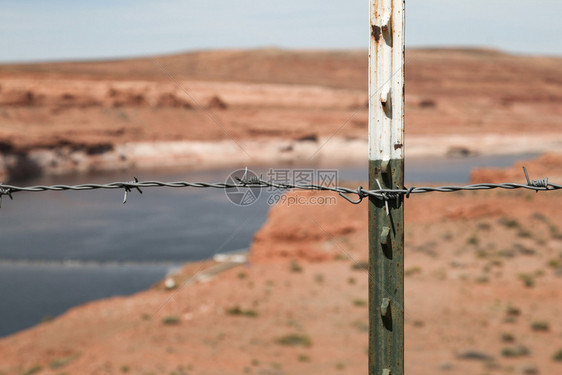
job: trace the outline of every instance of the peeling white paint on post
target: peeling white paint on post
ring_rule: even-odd
[[[369,189],[392,189],[404,187],[404,16],[405,0],[370,0],[369,104]],[[369,375],[403,375],[404,371],[404,213],[403,196],[385,201],[381,198],[370,196],[369,202]]]
[[[369,160],[380,160],[403,159],[404,155],[403,147],[404,143],[404,16],[405,0],[371,0],[370,9],[371,40],[369,52]]]

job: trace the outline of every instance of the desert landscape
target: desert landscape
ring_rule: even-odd
[[[270,49],[243,51],[208,51],[142,59],[98,62],[0,65],[0,172],[3,181],[24,179],[30,176],[165,167],[200,169],[275,163],[330,165],[367,162],[367,56],[365,51],[289,51]],[[180,271],[139,294],[91,302],[28,330],[0,339],[0,374],[17,374],[350,374],[367,371],[368,345],[367,200],[355,206],[340,198],[335,205],[274,205],[263,227],[255,234],[247,262],[222,272],[212,272],[218,266],[214,260],[186,264]],[[405,369],[407,374],[556,374],[562,372],[562,198],[561,192],[491,191],[413,195],[405,201],[405,307]],[[427,156],[462,157],[467,155],[541,153],[538,158],[503,169],[474,169],[471,182],[526,182],[521,167],[525,165],[534,179],[549,177],[551,182],[562,183],[562,60],[557,58],[517,56],[481,49],[407,50],[406,83],[406,157]],[[288,194],[311,198],[331,194],[295,191]],[[366,182],[346,182],[351,188]]]
[[[326,165],[364,162],[367,145],[368,96],[367,91],[367,53],[363,51],[316,52],[269,49],[242,51],[210,51],[141,59],[97,62],[0,65],[0,179],[19,178],[27,175],[75,173],[116,169],[177,167],[201,169],[286,162]],[[406,61],[406,116],[407,150],[409,156],[521,153],[545,153],[561,149],[561,89],[562,65],[558,58],[514,56],[491,50],[426,50],[409,50]]]

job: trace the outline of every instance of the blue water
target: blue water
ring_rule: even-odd
[[[3,301],[0,305],[0,334],[6,335],[34,325],[42,320],[54,317],[72,307],[87,301],[119,295],[125,295],[149,288],[154,280],[161,279],[167,270],[167,266],[151,265],[129,265],[125,266],[113,265],[96,266],[82,265],[65,266],[57,264],[20,264],[16,266],[8,264],[0,264],[0,297]]]
[[[269,206],[267,202],[268,193],[264,192],[254,204],[247,206],[237,206],[231,203],[222,189],[189,189],[145,188],[142,195],[134,191],[129,194],[128,203],[122,206],[123,190],[76,192],[16,193],[12,202],[4,196],[0,217],[0,337],[37,324],[45,317],[59,315],[69,308],[91,300],[117,295],[126,295],[145,289],[165,276],[167,272],[184,262],[208,258],[217,253],[248,248],[255,233],[265,221]],[[406,164],[406,180],[410,182],[425,181],[463,183],[468,181],[471,168],[475,166],[507,166],[520,159],[529,159],[532,155],[455,158],[429,158],[408,160]],[[45,178],[21,182],[17,185],[101,183],[131,180],[134,174],[141,180],[224,182],[231,170],[201,172],[134,172]],[[338,181],[367,181],[367,165],[338,168]],[[267,169],[255,168],[255,172],[266,175]]]

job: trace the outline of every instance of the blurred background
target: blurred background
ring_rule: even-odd
[[[0,183],[20,185],[100,183],[133,180],[224,182],[231,172],[248,165],[258,176],[272,170],[337,169],[339,185],[357,186],[367,181],[368,67],[369,22],[368,1],[198,1],[0,1]],[[268,197],[281,192],[265,192],[253,205],[235,206],[220,189],[146,189],[129,193],[127,204],[122,205],[123,191],[20,193],[3,197],[0,219],[0,337],[25,337],[30,343],[20,353],[38,352],[32,359],[0,360],[0,374],[32,370],[36,365],[49,372],[57,370],[41,345],[82,372],[86,363],[101,363],[86,342],[78,352],[62,345],[48,332],[42,339],[11,335],[44,322],[40,329],[71,308],[93,300],[133,294],[149,289],[158,294],[145,310],[126,317],[156,316],[185,280],[209,266],[197,264],[219,254],[236,252],[250,258],[243,275],[232,279],[259,283],[249,270],[261,263],[248,252],[270,236],[306,252],[321,237],[323,249],[352,246],[367,228],[332,224],[328,215],[312,211],[311,216],[339,234],[303,229],[292,220],[280,220],[279,233],[269,228],[277,219],[290,217],[288,211],[272,211]],[[520,168],[522,161],[533,159],[533,178],[560,175],[562,136],[562,25],[558,19],[562,9],[560,1],[408,0],[406,7],[406,184],[524,181]],[[433,218],[426,210],[411,210],[433,224],[412,225],[410,248],[423,255],[411,270],[450,248],[465,248],[475,259],[459,261],[444,256],[427,279],[438,284],[445,278],[439,269],[457,269],[458,281],[480,277],[482,254],[492,246],[470,236],[513,214],[503,208],[480,209],[469,203],[437,202],[432,206],[443,210],[443,217]],[[549,238],[522,239],[546,248],[543,262],[562,258],[556,217],[545,214],[548,220],[532,219],[549,229]],[[414,234],[451,219],[460,220],[435,242]],[[323,373],[354,370],[366,357],[347,366],[334,365]],[[512,243],[504,219],[497,241]],[[362,245],[350,252],[359,259],[365,258]],[[520,288],[517,266],[510,276]],[[522,253],[532,245],[516,240]],[[310,362],[297,354],[291,359],[301,364]],[[101,323],[101,331],[121,337]],[[495,289],[499,307],[507,304]],[[179,311],[180,321],[193,311]],[[477,207],[496,207],[488,200]],[[188,284],[195,292],[206,286]],[[550,331],[559,333],[562,328],[552,324]],[[280,266],[266,272],[278,276]],[[445,244],[452,235],[459,244]],[[129,363],[120,368],[123,373],[132,369]],[[482,209],[494,219],[478,216]],[[534,196],[517,196],[529,203]],[[69,343],[82,340],[68,335]],[[285,373],[273,366],[270,373]],[[353,343],[363,351],[361,340]],[[300,332],[296,322],[288,324]]]

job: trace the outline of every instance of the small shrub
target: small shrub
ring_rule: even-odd
[[[322,284],[324,281],[324,275],[322,274],[316,274],[315,276],[315,280],[318,284]]]
[[[363,307],[367,306],[367,301],[363,299],[357,299],[353,300],[353,305],[359,307]]]
[[[256,359],[252,359],[251,363],[253,367],[254,366],[259,366],[260,362],[260,361]]]
[[[518,316],[521,314],[521,310],[517,307],[510,305],[506,308],[506,315],[509,316],[517,317]]]
[[[519,346],[505,347],[502,349],[501,354],[502,356],[512,358],[526,356],[530,354],[530,350],[526,347],[522,345],[517,345]]]
[[[556,269],[560,267],[561,267],[561,263],[559,259],[555,258],[553,259],[552,259],[548,262],[548,266],[552,268]]]
[[[43,367],[39,365],[36,365],[23,372],[22,371],[22,375],[32,375],[37,373],[41,371],[42,371]]]
[[[498,256],[504,258],[512,258],[516,256],[515,251],[512,249],[502,249],[504,250],[500,250],[496,253],[497,255]]]
[[[550,233],[552,238],[557,239],[561,239],[562,237],[562,233],[556,225],[552,224],[550,224],[549,227]]]
[[[540,246],[542,246],[546,245],[547,241],[543,238],[535,237],[535,243]]]
[[[545,321],[533,321],[531,324],[531,329],[534,331],[540,331],[542,332],[549,331],[549,323]]]
[[[308,355],[304,354],[299,354],[298,357],[298,361],[301,362],[310,362],[310,357]]]
[[[524,286],[530,288],[534,286],[535,286],[535,276],[531,274],[520,274],[519,277],[519,279],[523,282]]]
[[[282,367],[281,363],[277,362],[272,362],[271,365],[272,368],[277,370],[281,370],[282,368]]]
[[[185,375],[189,374],[186,372],[186,367],[182,366],[183,365],[178,365],[176,369],[169,372],[169,375]],[[189,364],[187,367],[188,371],[189,369]],[[150,374],[154,374],[152,373],[147,373]],[[145,374],[144,372],[143,374]]]
[[[406,270],[405,269],[404,275],[407,276],[413,276],[413,275],[422,273],[422,271],[421,267],[417,266],[415,266],[410,268]]]
[[[528,238],[532,237],[532,232],[524,228],[520,228],[517,233],[517,236],[523,238]]]
[[[142,315],[141,313],[141,319],[146,321],[150,321],[152,319],[152,315],[147,313],[143,313]]]
[[[345,261],[349,260],[349,257],[346,255],[338,253],[334,256],[334,260],[341,261]]]
[[[501,340],[502,342],[511,343],[515,342],[515,337],[513,334],[509,333],[502,333],[501,336]]]
[[[491,228],[491,224],[487,222],[479,222],[477,225],[478,230],[487,231],[489,231]]]
[[[552,356],[553,361],[562,362],[562,349],[561,349],[554,353],[553,358]]]
[[[303,271],[302,267],[299,265],[297,261],[293,260],[292,260],[290,264],[290,271],[295,273],[299,273]]]
[[[229,315],[235,316],[256,317],[258,316],[258,314],[255,310],[247,309],[243,309],[238,306],[234,306],[232,307],[227,309],[226,312]]]
[[[536,250],[530,248],[518,243],[517,243],[513,245],[513,250],[520,254],[525,255],[532,255],[536,254]]]
[[[423,321],[419,320],[414,320],[413,322],[413,326],[416,327],[421,327],[425,326],[425,323]]]
[[[489,354],[486,352],[472,350],[468,350],[457,354],[457,358],[459,359],[468,360],[480,361],[485,362],[490,362],[494,360],[494,357]]]
[[[80,356],[77,354],[76,354],[66,357],[58,358],[54,359],[50,362],[49,367],[52,369],[57,369],[61,368],[65,366]]]
[[[453,239],[454,237],[453,233],[449,232],[445,232],[447,233],[443,234],[442,239],[446,241],[449,241]]]
[[[526,375],[538,375],[539,373],[539,369],[537,365],[533,363],[524,363],[519,367],[518,372],[519,374]],[[501,368],[501,366],[498,367]]]
[[[237,276],[240,279],[245,279],[247,276],[248,275],[244,272],[239,272]]]
[[[422,108],[435,108],[437,105],[436,101],[434,99],[428,98],[423,98],[419,103],[419,107]]]
[[[517,318],[512,316],[506,316],[503,320],[504,323],[515,323],[517,322]]]
[[[486,275],[479,275],[475,280],[476,283],[484,284],[489,282],[489,277]]]
[[[130,371],[130,367],[127,365],[122,365],[120,369],[121,369],[121,372],[126,373],[128,373]]]
[[[467,244],[475,246],[479,244],[479,238],[475,235],[473,235],[467,239]]]
[[[535,212],[534,214],[533,212],[532,218],[539,221],[546,223],[550,222],[549,221],[547,217],[543,214],[539,212]]]
[[[169,315],[171,316],[167,316],[162,319],[162,323],[165,325],[179,325],[180,323],[180,319],[179,317],[174,315]]]
[[[348,284],[352,285],[356,284],[356,279],[353,277],[349,277],[347,281],[348,281]]]
[[[478,249],[476,252],[476,257],[479,259],[485,259],[489,257],[490,255],[491,254],[487,251],[483,249]]]
[[[340,370],[344,370],[346,366],[345,363],[341,362],[338,362],[335,366],[336,369],[342,371]]]
[[[539,269],[535,271],[534,275],[538,277],[544,276],[544,270],[540,269]]]
[[[370,269],[369,268],[369,262],[367,261],[359,261],[352,264],[351,269],[354,270],[359,270],[361,271]]]
[[[313,344],[310,339],[307,335],[295,333],[291,333],[277,338],[275,340],[276,343],[283,346],[298,346],[309,347]]]
[[[517,228],[520,226],[519,222],[515,219],[502,217],[498,220],[499,224],[500,224],[510,229]]]

